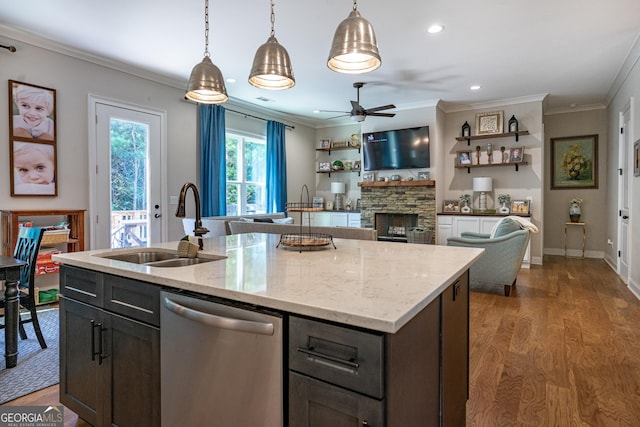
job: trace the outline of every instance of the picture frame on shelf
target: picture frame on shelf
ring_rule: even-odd
[[[353,162],[353,170],[354,170],[358,171],[361,170],[361,161],[359,160],[357,160]]]
[[[366,172],[362,173],[362,181],[365,182],[374,182],[375,180],[375,173],[373,172]]]
[[[323,208],[324,206],[324,198],[322,197],[316,196],[314,197],[313,198],[313,208]]]
[[[495,112],[479,113],[476,116],[476,135],[481,135],[498,134],[503,133],[504,115],[504,111],[493,111]]]
[[[361,208],[361,200],[359,197],[356,202],[356,210],[360,210]]]
[[[509,163],[519,163],[523,162],[524,158],[524,147],[514,147],[510,149],[509,158]]]
[[[551,138],[551,189],[573,189],[577,188],[588,189],[598,189],[598,134],[593,135],[588,135],[565,137]]]
[[[444,200],[443,203],[443,213],[460,213],[460,201],[458,200]]]
[[[471,165],[472,163],[472,154],[470,150],[464,150],[462,151],[457,151],[456,154],[456,164],[459,166]]]
[[[330,149],[331,147],[331,140],[329,139],[322,139],[320,142],[320,148],[323,149]]]
[[[430,180],[430,172],[428,171],[422,171],[418,172],[418,180]]]
[[[347,148],[348,146],[348,142],[346,141],[333,141],[331,144],[331,148]]]
[[[530,205],[529,200],[512,200],[511,203],[510,212],[513,214],[522,215],[526,215],[530,214]]]
[[[327,172],[331,171],[331,163],[329,162],[319,162],[319,171],[323,172]]]

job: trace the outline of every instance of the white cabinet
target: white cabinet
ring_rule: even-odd
[[[462,233],[467,232],[490,234],[493,228],[502,218],[501,216],[484,216],[462,215],[437,215],[437,245],[447,245],[447,237],[459,237]],[[530,241],[523,260],[522,268],[529,268],[530,264]]]
[[[324,212],[313,212],[311,219],[311,225],[316,226],[360,227],[360,213],[340,212],[322,211]]]

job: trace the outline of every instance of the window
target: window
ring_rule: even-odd
[[[262,137],[244,135],[239,133],[227,132],[226,137],[226,193],[227,215],[237,215],[257,213],[266,213],[266,140]]]

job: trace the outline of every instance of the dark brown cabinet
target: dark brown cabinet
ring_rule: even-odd
[[[322,425],[359,427],[366,426],[464,426],[466,421],[466,402],[468,398],[468,367],[469,343],[468,320],[469,300],[468,273],[465,273],[395,334],[383,334],[290,315],[289,364],[289,427],[308,427]]]
[[[61,345],[60,402],[94,426],[156,426],[160,425],[160,337],[158,312],[159,308],[159,287],[114,276],[63,266],[61,277],[62,296],[60,304]]]

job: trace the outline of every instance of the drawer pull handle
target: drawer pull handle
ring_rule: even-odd
[[[309,356],[310,356],[326,360],[347,366],[351,368],[355,369],[359,368],[359,363],[355,362],[352,360],[346,360],[314,351],[313,347],[307,348],[298,347],[296,350]]]

